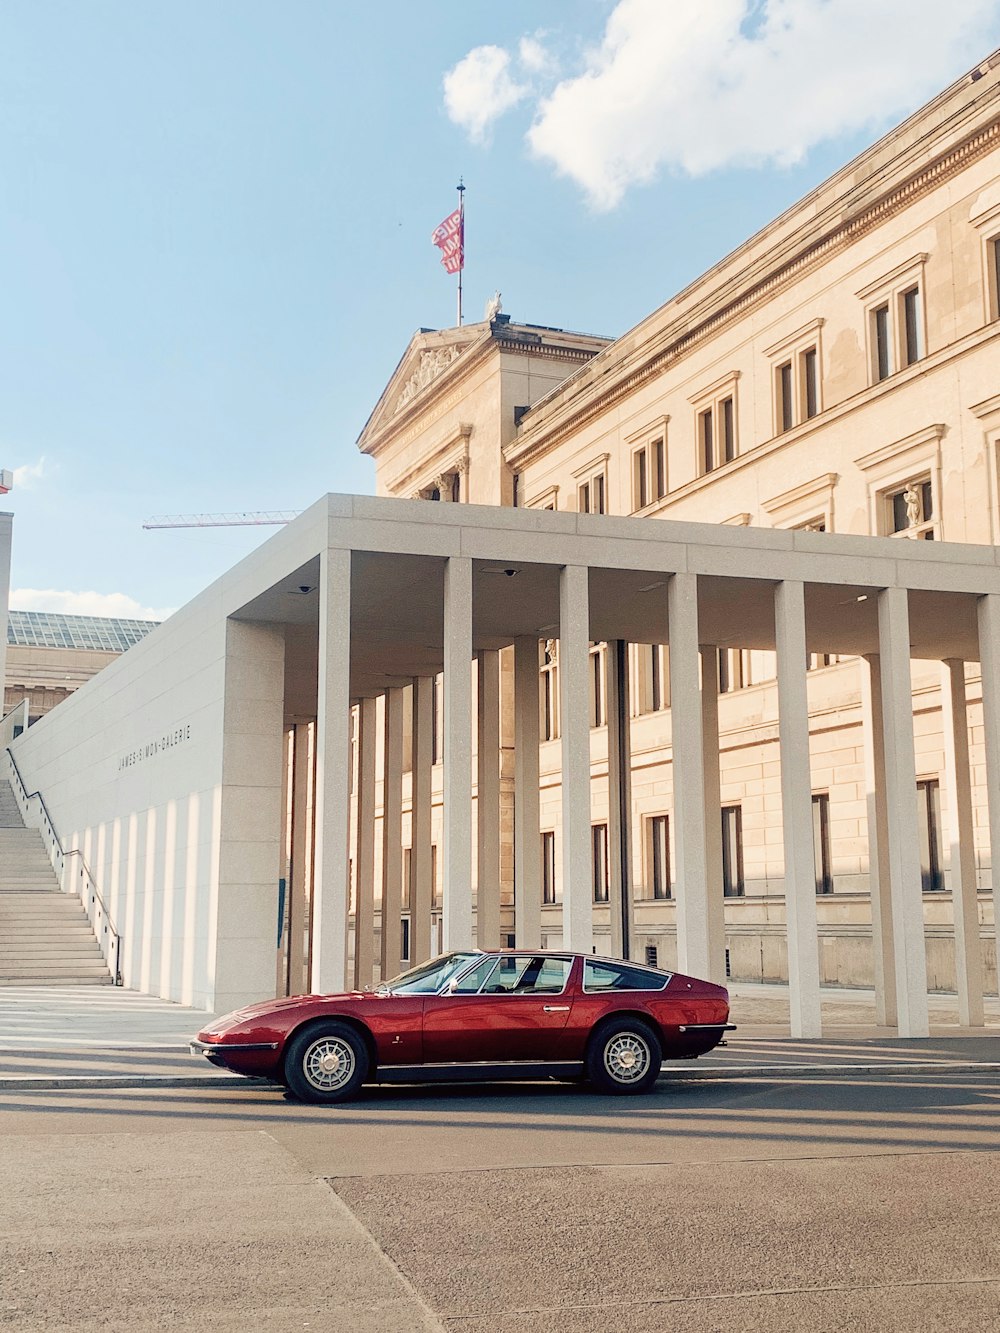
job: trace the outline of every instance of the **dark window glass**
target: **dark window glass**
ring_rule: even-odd
[[[597,514],[603,514],[606,512],[605,497],[605,479],[602,473],[592,479],[592,494],[593,512]]]
[[[818,359],[817,352],[815,348],[805,351],[803,358],[803,373],[805,392],[805,410],[807,418],[815,417],[818,413],[819,388],[818,381]]]
[[[584,988],[588,991],[628,990],[647,991],[658,991],[664,989],[670,978],[664,974],[646,970],[642,967],[608,961],[586,959],[584,965]]]
[[[816,894],[826,894],[833,892],[833,883],[830,854],[829,795],[824,793],[812,796]]]
[[[789,430],[794,423],[793,412],[792,366],[790,361],[778,367],[779,423],[779,431],[783,432]]]
[[[944,878],[941,857],[941,829],[940,788],[937,780],[928,780],[917,783],[922,888],[924,892],[939,891],[944,889]]]
[[[609,901],[608,850],[607,824],[592,825],[592,873],[594,902],[603,903]]]
[[[932,485],[929,480],[920,484],[921,501],[922,511],[922,520],[926,522],[932,520],[934,516],[933,507]]]
[[[874,312],[874,320],[876,351],[876,368],[877,378],[880,382],[889,376],[891,363],[890,352],[889,306],[887,304],[877,308]]]
[[[410,956],[410,922],[408,918],[401,919],[401,942],[400,946],[401,950],[400,956],[402,960],[409,962]]]
[[[712,411],[709,409],[701,414],[700,419],[701,427],[703,471],[708,472],[714,468],[714,455]]]
[[[892,495],[893,532],[905,531],[910,525],[907,509],[905,490]]]
[[[905,338],[905,356],[907,365],[912,364],[919,359],[922,354],[920,331],[920,295],[918,286],[903,293],[904,328]]]
[[[591,669],[591,727],[602,727],[605,723],[605,714],[602,665],[602,655],[599,649],[590,653]]]
[[[1000,318],[1000,236],[992,241],[992,270],[993,288],[994,318]]]
[[[634,456],[634,487],[635,491],[634,506],[637,510],[645,507],[648,502],[647,467],[646,451],[644,449],[637,452]]]
[[[585,483],[579,487],[579,512],[586,513],[591,513],[590,487],[588,483]]]
[[[666,492],[665,444],[663,439],[659,439],[653,442],[653,467],[655,490],[655,498],[664,498]]]
[[[665,815],[653,816],[650,822],[652,895],[654,899],[669,899],[671,895],[669,849],[669,834],[668,817]]]
[[[735,435],[734,404],[733,397],[728,397],[721,402],[722,415],[723,457],[725,462],[735,459]]]
[[[665,707],[665,700],[661,650],[658,645],[652,645],[651,652],[650,704],[652,711],[659,711]]]
[[[722,807],[723,877],[723,886],[724,896],[729,897],[743,896],[745,892],[743,865],[742,830],[741,808],[737,806]]]
[[[552,831],[542,832],[543,903],[552,904],[556,903],[555,856],[555,833]]]

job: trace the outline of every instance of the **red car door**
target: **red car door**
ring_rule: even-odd
[[[450,1062],[555,1061],[566,1058],[561,1051],[562,1037],[571,1009],[575,967],[571,956],[523,954],[502,954],[485,976],[476,978],[478,989],[459,990],[426,999],[424,1007],[424,1058],[426,1062]]]

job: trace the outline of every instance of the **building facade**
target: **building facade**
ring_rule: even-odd
[[[992,58],[618,341],[506,320],[415,335],[359,441],[376,464],[378,498],[327,496],[22,735],[0,735],[11,781],[29,820],[49,819],[54,861],[73,851],[103,893],[126,985],[221,1010],[270,994],[368,985],[441,948],[500,942],[603,950],[709,976],[789,979],[793,1033],[818,1034],[820,982],[875,985],[880,1019],[909,1036],[927,1033],[927,989],[955,988],[963,1022],[981,1023],[984,992],[996,990],[994,847],[1000,847],[1000,288],[1000,60]]]
[[[539,401],[515,387],[513,353],[497,358],[502,412],[486,417],[462,387],[468,372],[459,353],[415,393],[406,392],[422,345],[416,338],[359,444],[377,460],[379,494],[427,494],[409,484],[462,422],[467,497],[488,496],[531,508],[883,537],[994,544],[1000,533],[1000,58],[994,55],[622,338],[590,355]],[[774,656],[733,637],[719,649],[721,805],[729,971],[737,979],[778,980],[787,977]],[[873,985],[863,713],[865,663],[826,652],[813,656],[809,681],[816,878],[824,979],[831,984]],[[638,942],[660,960],[674,959],[671,720],[666,647],[655,643],[631,646],[628,665],[632,752],[633,848]],[[941,663],[913,663],[920,848],[932,986],[948,990],[955,985]],[[542,648],[542,855],[551,901],[545,918],[559,938],[558,886],[563,837],[559,822],[558,642],[549,639]],[[605,763],[609,664],[606,645],[594,644],[591,665],[594,786],[594,893],[599,902],[609,880]],[[969,665],[977,860],[990,975],[996,966],[988,902],[990,879],[978,677]],[[524,333],[509,323],[489,330],[499,344]],[[513,903],[513,865],[505,866],[504,895]]]

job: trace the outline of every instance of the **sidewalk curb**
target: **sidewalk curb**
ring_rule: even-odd
[[[663,1068],[657,1082],[719,1081],[760,1078],[834,1077],[838,1075],[876,1074],[883,1075],[926,1073],[958,1074],[981,1073],[1000,1073],[1000,1062],[909,1061],[896,1063],[808,1065],[781,1064],[703,1067],[690,1069]],[[278,1090],[284,1086],[269,1079],[247,1077],[235,1074],[194,1075],[123,1074],[119,1075],[87,1075],[13,1076],[0,1077],[0,1091],[36,1091],[66,1089],[169,1088],[189,1089]]]

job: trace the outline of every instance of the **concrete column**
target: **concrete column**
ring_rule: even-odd
[[[978,599],[978,631],[982,679],[984,734],[990,839],[990,856],[993,904],[999,956],[1000,952],[1000,594],[989,594]]]
[[[472,786],[471,770],[472,758],[471,731],[472,707],[471,674],[472,650],[472,563],[469,557],[448,557],[444,577],[444,872],[442,913],[444,950],[472,948],[472,850],[471,827]]]
[[[225,626],[225,689],[223,719],[218,888],[215,927],[214,991],[209,1002],[219,1013],[274,995],[278,886],[281,870],[281,804],[284,791],[284,626],[227,619]],[[183,988],[184,961],[174,970],[164,947],[160,950],[159,995],[188,1004],[194,997]],[[166,892],[175,884],[169,867],[176,833],[176,811],[168,811],[160,847]],[[196,943],[184,937],[178,920],[176,945],[185,961]],[[163,908],[164,940],[172,924],[168,905]],[[85,839],[84,853],[93,865],[99,861]]]
[[[588,952],[593,948],[593,897],[590,771],[589,608],[589,573],[586,567],[569,565],[560,570],[559,686],[560,692],[563,895],[563,948]]]
[[[383,980],[396,976],[403,970],[401,958],[402,832],[403,707],[404,699],[402,688],[392,688],[386,693],[384,717],[384,756],[382,841],[381,974]]]
[[[292,764],[291,861],[288,891],[288,988],[291,995],[303,993],[310,988],[306,971],[306,913],[309,877],[311,817],[309,794],[312,760],[309,741],[310,724],[301,723],[294,726]],[[349,759],[345,756],[345,767]],[[344,906],[346,921],[346,902]]]
[[[942,716],[947,804],[946,822],[950,857],[950,881],[953,907],[956,983],[960,1023],[964,1026],[982,1026],[984,1022],[984,983],[978,911],[968,727],[964,660],[950,660],[942,663]]]
[[[609,886],[612,952],[617,957],[628,958],[633,956],[632,924],[634,919],[633,881],[631,870],[632,824],[631,813],[631,768],[628,645],[624,640],[614,640],[607,643],[608,780],[609,784]]]
[[[311,990],[318,993],[338,992],[347,989],[347,963],[350,842],[349,830],[351,721],[350,670],[350,609],[351,552],[327,549],[321,553],[319,595],[319,664],[316,739],[315,824],[312,912]]]
[[[721,984],[725,983],[725,900],[723,890],[723,856],[721,810],[721,772],[719,726],[719,651],[716,645],[701,645],[699,649],[701,672],[702,745],[704,784],[705,838],[709,964],[705,978]]]
[[[876,1007],[876,1023],[881,1026],[896,1026],[898,1021],[896,993],[894,932],[890,891],[889,842],[886,801],[884,732],[879,654],[871,654],[863,660],[860,670],[867,808],[868,850]]]
[[[433,748],[433,677],[414,678],[412,693],[412,749],[411,846],[409,892],[410,914],[410,965],[414,966],[431,957],[431,920],[433,891],[432,874],[432,770]]]
[[[706,791],[702,709],[699,666],[697,576],[686,572],[671,575],[668,582],[669,658],[671,701],[672,755],[677,897],[677,942],[679,971],[712,980],[712,960],[705,797]],[[721,880],[710,887],[721,896]]]
[[[515,937],[518,948],[538,948],[541,942],[541,909],[542,886],[539,800],[539,655],[538,640],[532,637],[516,639],[514,645],[515,736],[514,821]]]
[[[478,736],[477,759],[477,894],[476,937],[478,948],[499,948],[500,939],[500,651],[484,651],[478,654],[477,689],[477,724]]]
[[[810,762],[804,586],[800,581],[785,580],[775,586],[775,624],[784,859],[791,1036],[807,1038],[822,1036],[813,823]]]
[[[913,729],[908,603],[906,589],[889,587],[878,592],[880,676],[884,726],[885,783],[891,901],[895,948],[895,965],[899,1036],[905,1037],[927,1036],[929,1031],[926,966]]]
[[[354,983],[358,990],[373,984],[374,951],[375,786],[376,766],[377,698],[366,698],[361,701],[358,744],[359,757],[356,807],[355,906]]]

